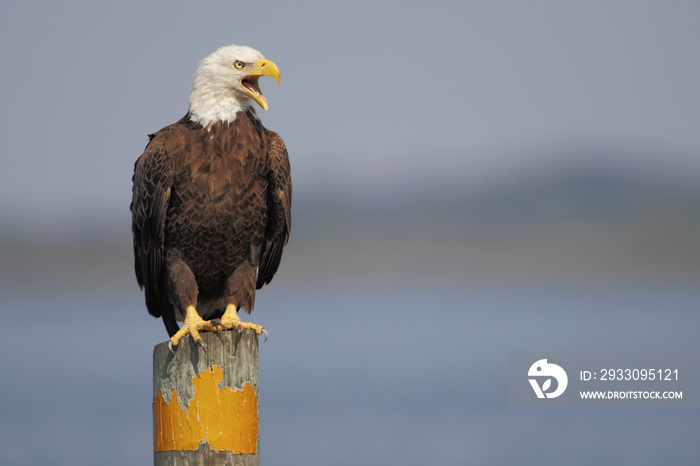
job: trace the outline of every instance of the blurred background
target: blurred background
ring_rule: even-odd
[[[162,323],[149,316],[133,273],[129,208],[133,165],[151,134],[186,113],[192,77],[199,61],[222,44],[249,44],[280,65],[282,82],[260,81],[271,107],[259,113],[265,125],[282,135],[290,152],[294,181],[293,232],[273,284],[259,291],[252,319],[271,332],[260,353],[261,454],[263,464],[311,465],[390,464],[592,464],[698,464],[700,419],[694,410],[658,409],[520,410],[507,407],[507,353],[519,350],[698,350],[700,254],[700,1],[602,1],[356,2],[5,2],[0,8],[0,147],[3,164],[0,176],[0,463],[11,465],[151,464],[152,459],[151,348],[168,338]]]

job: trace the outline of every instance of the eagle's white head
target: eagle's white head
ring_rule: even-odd
[[[264,110],[268,108],[267,100],[261,92],[258,83],[259,76],[270,76],[275,78],[279,84],[280,76],[279,69],[275,63],[265,59],[261,53],[256,50],[246,46],[229,45],[220,48],[201,61],[195,75],[189,102],[189,108],[190,118],[206,127],[210,124],[218,121],[231,122],[235,120],[237,112],[244,111],[252,106],[256,101]]]

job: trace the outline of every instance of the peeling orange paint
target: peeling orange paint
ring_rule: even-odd
[[[254,454],[256,451],[258,428],[257,397],[251,384],[247,381],[241,389],[233,389],[229,387],[219,390],[218,385],[224,376],[221,366],[215,366],[195,376],[192,380],[195,390],[195,395],[188,405],[186,412],[179,406],[176,391],[172,390],[170,403],[165,403],[161,389],[157,393],[153,405],[154,437],[154,451],[185,450],[196,450],[202,442],[207,441],[210,449],[238,453]]]

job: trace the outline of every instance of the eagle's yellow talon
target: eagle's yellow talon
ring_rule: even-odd
[[[260,325],[241,321],[240,317],[238,316],[236,306],[232,304],[229,304],[220,320],[222,326],[227,329],[235,329],[239,334],[245,329],[252,329],[257,335],[261,335],[264,331],[264,328]]]
[[[200,331],[223,331],[227,329],[232,329],[240,333],[245,329],[252,329],[258,335],[264,334],[267,341],[267,331],[260,325],[241,321],[237,314],[236,305],[229,304],[221,318],[208,321],[203,320],[193,305],[186,309],[186,315],[182,326],[178,332],[171,337],[169,344],[171,351],[174,351],[174,347],[178,345],[179,341],[184,337],[189,334],[198,346],[206,351],[206,345],[201,338]]]
[[[186,310],[186,314],[183,325],[177,333],[171,337],[170,348],[177,346],[180,340],[184,337],[189,334],[192,338],[202,349],[206,349],[206,346],[201,338],[200,331],[216,331],[217,327],[210,322],[202,319],[197,312],[194,306],[189,306]]]

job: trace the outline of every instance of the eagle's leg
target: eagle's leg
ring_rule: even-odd
[[[222,317],[219,319],[223,327],[227,329],[236,329],[240,332],[244,329],[253,329],[258,335],[265,334],[265,340],[267,340],[267,331],[260,325],[242,321],[238,315],[236,305],[232,304],[228,304]]]
[[[252,266],[250,262],[245,262],[238,266],[228,279],[225,290],[225,297],[227,306],[222,316],[218,321],[214,320],[214,323],[220,324],[223,329],[237,329],[241,331],[244,329],[253,329],[258,335],[263,334],[267,340],[267,331],[260,325],[242,321],[238,315],[238,311],[241,307],[249,313],[253,309],[255,297],[255,289],[257,273],[257,267]]]
[[[188,306],[186,310],[186,315],[182,326],[178,332],[170,338],[171,347],[177,346],[180,340],[184,337],[189,334],[198,345],[204,349],[205,349],[205,345],[201,338],[199,331],[216,331],[217,327],[210,322],[203,320],[196,310],[195,306]]]
[[[185,310],[185,315],[183,325],[171,338],[169,343],[170,349],[178,345],[179,341],[188,334],[192,336],[197,345],[205,350],[205,345],[199,333],[201,331],[214,331],[218,328],[209,321],[204,321],[195,308],[197,302],[198,292],[198,286],[194,274],[191,269],[181,258],[179,254],[175,249],[168,252],[168,261],[167,263],[170,286],[173,291],[172,296],[175,306]]]

